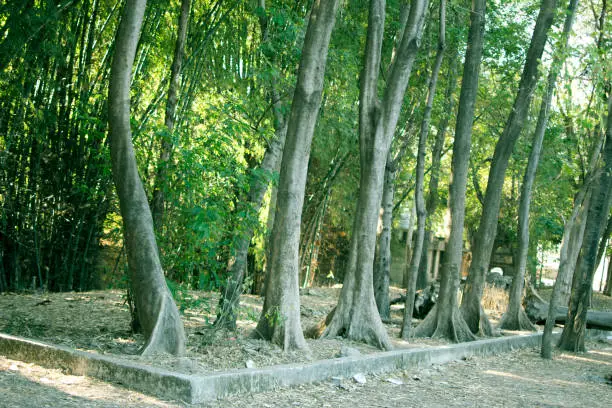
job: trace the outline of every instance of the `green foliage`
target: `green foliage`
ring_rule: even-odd
[[[170,133],[164,122],[168,83],[175,44],[179,1],[149,0],[133,74],[132,93],[132,134],[139,170],[150,197],[157,169],[164,165],[169,177],[162,190],[167,200],[163,225],[157,229],[158,244],[169,285],[183,309],[197,306],[187,290],[217,288],[226,277],[228,259],[232,256],[237,239],[254,227],[250,269],[262,270],[265,263],[267,203],[259,213],[247,203],[251,179],[276,184],[279,175],[257,168],[277,128],[271,105],[270,84],[275,84],[284,118],[289,114],[310,2],[278,0],[266,2],[266,12],[255,2],[205,0],[193,3],[182,71],[174,130]],[[106,283],[123,288],[127,282],[119,276],[97,276],[124,272],[124,263],[105,262],[110,248],[122,247],[119,207],[114,192],[106,137],[108,78],[121,2],[84,0],[79,2],[8,2],[0,7],[0,281],[0,291],[37,287],[52,290],[86,290]],[[320,214],[320,270],[340,278],[358,194],[359,169],[357,108],[368,12],[367,2],[344,1],[331,41],[322,106],[311,151],[302,225],[305,229]],[[596,22],[602,1],[580,8],[580,39],[570,46],[549,124],[535,186],[530,231],[537,246],[552,246],[560,242],[564,220],[570,214],[574,193],[587,178],[591,150],[604,124],[605,88],[609,83],[610,21],[606,21],[601,38]],[[476,111],[471,159],[474,178],[485,191],[490,157],[512,104],[539,1],[494,1],[488,5],[485,52]],[[415,137],[423,112],[427,83],[438,37],[437,2],[432,2],[421,52],[417,59],[401,115],[398,136]],[[447,113],[443,99],[452,57],[458,60],[457,71],[461,72],[469,15],[467,2],[448,2],[447,51],[432,112],[432,133]],[[531,146],[530,137],[536,113],[534,108],[524,136],[514,151],[502,200],[499,238],[512,244],[516,239],[516,209],[523,172]],[[402,0],[388,0],[380,84],[382,90],[398,30]],[[415,161],[413,142],[401,164],[396,186],[397,197],[410,200]],[[442,160],[439,209],[429,217],[441,228],[448,197],[451,154]],[[477,229],[481,206],[470,178],[466,218],[468,232]],[[167,163],[158,163],[162,140],[173,144],[173,155]],[[328,185],[330,171],[338,160],[345,160],[338,174]],[[444,151],[451,150],[454,112],[450,113],[449,138]],[[542,70],[547,72],[551,54],[544,54]],[[267,36],[263,38],[261,20],[265,16]],[[250,274],[244,284],[248,288],[255,282]],[[543,89],[535,89],[537,103]]]
[[[191,294],[189,289],[184,285],[178,284],[166,278],[166,283],[181,314],[184,314],[187,309],[197,312],[205,316],[209,315],[211,311],[210,299],[208,297]],[[207,325],[210,322],[206,321]]]

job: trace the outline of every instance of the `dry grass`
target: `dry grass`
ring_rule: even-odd
[[[189,291],[181,293],[184,309],[183,316],[187,337],[187,357],[179,359],[172,357],[157,356],[153,359],[138,356],[138,349],[143,337],[129,333],[129,311],[122,291],[111,290],[79,293],[54,293],[0,294],[0,332],[36,339],[83,350],[116,355],[143,363],[160,365],[187,373],[204,373],[244,367],[249,359],[258,367],[290,363],[302,363],[315,360],[334,358],[343,346],[356,347],[363,355],[380,351],[371,346],[342,339],[307,340],[310,352],[285,352],[269,342],[250,338],[259,317],[263,303],[260,297],[249,295],[242,296],[237,332],[217,331],[211,328],[218,299],[218,293]],[[336,304],[340,287],[327,288],[315,288],[305,291],[301,298],[301,319],[303,328],[307,328],[323,320]],[[395,348],[436,346],[445,342],[425,339],[409,343],[398,339],[403,310],[394,307],[391,321],[385,325]],[[400,290],[392,287],[391,297],[399,296]]]
[[[487,284],[485,285],[483,293],[482,304],[487,313],[494,314],[503,314],[506,310],[508,304],[509,298],[508,292],[503,289]]]

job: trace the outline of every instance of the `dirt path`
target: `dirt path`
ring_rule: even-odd
[[[21,407],[28,408],[51,407],[178,407],[184,406],[225,408],[236,407],[494,407],[610,407],[612,400],[612,385],[605,379],[612,374],[612,343],[591,344],[592,350],[585,354],[558,354],[553,361],[545,361],[539,358],[537,349],[523,350],[488,358],[474,358],[445,365],[366,377],[367,382],[362,385],[346,378],[339,386],[330,382],[232,398],[207,404],[195,405],[162,401],[112,385],[88,378],[65,375],[57,370],[49,370],[30,364],[10,360],[0,357],[0,407]],[[392,384],[389,379],[399,380],[403,384]]]

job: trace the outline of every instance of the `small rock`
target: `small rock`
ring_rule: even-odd
[[[395,378],[387,378],[386,381],[395,385],[402,385],[404,384],[402,380]]]
[[[416,381],[420,381],[421,379],[419,376],[415,375],[411,378]]]
[[[17,365],[16,364],[12,364],[11,366],[10,364],[9,370],[14,371],[18,371],[19,369]]]
[[[365,384],[367,381],[365,375],[361,373],[359,373],[355,375],[354,374],[353,379],[354,381],[360,384]]]
[[[360,351],[354,348],[349,347],[345,346],[342,346],[340,352],[336,354],[336,357],[340,358],[345,357],[353,357],[361,355]]]
[[[255,367],[255,363],[251,360],[249,360],[251,359],[247,360],[245,364],[246,366],[246,368],[253,368]]]

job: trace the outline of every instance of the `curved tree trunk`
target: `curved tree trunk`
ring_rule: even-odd
[[[553,22],[557,6],[557,0],[542,0],[539,13],[527,55],[517,95],[503,132],[496,146],[490,170],[480,223],[474,240],[473,257],[463,295],[461,307],[462,313],[472,332],[476,334],[492,335],[493,331],[490,323],[481,305],[481,300],[487,271],[497,229],[501,196],[507,165],[515,144],[524,126],[526,117],[539,75],[540,60],[548,38],[548,31]]]
[[[130,123],[130,82],[133,63],[146,4],[146,0],[127,0],[117,33],[110,80],[109,97],[109,135],[113,177],[119,198],[121,214],[124,222],[124,238],[132,288],[140,322],[146,341],[142,354],[148,354],[158,352],[165,352],[178,355],[185,352],[185,335],[183,326],[178,310],[166,285],[153,229],[153,221],[145,192],[138,173],[132,142]]]
[[[463,250],[463,239],[468,169],[471,145],[471,138],[475,106],[478,90],[479,73],[483,49],[486,6],[486,0],[473,0],[470,16],[470,25],[456,125],[451,167],[452,181],[449,190],[450,197],[449,201],[451,221],[450,235],[446,249],[445,260],[442,266],[440,292],[436,305],[414,331],[415,337],[437,337],[449,339],[456,342],[475,340],[474,336],[466,324],[458,308],[458,292]]]
[[[446,0],[441,0],[439,11],[439,28],[438,48],[428,87],[428,94],[419,136],[416,173],[415,199],[417,214],[417,234],[409,268],[408,282],[406,288],[406,299],[403,320],[400,335],[401,339],[408,339],[410,336],[412,321],[412,313],[414,306],[414,300],[421,257],[425,235],[425,225],[427,214],[425,205],[424,188],[425,158],[425,153],[429,131],[432,110],[434,98],[436,91],[439,74],[443,60],[446,43],[445,36]]]
[[[180,85],[180,78],[189,18],[191,0],[182,0],[177,37],[171,69],[170,81],[165,113],[165,124],[167,132],[162,138],[162,142],[157,172],[155,177],[154,186],[152,208],[152,215],[155,227],[158,232],[161,231],[164,210],[165,196],[164,189],[167,188],[168,181],[167,176],[167,168],[173,151],[172,134],[174,129],[177,103],[177,96]]]
[[[582,199],[574,202],[576,214],[574,218],[574,209],[569,221],[565,226],[563,240],[560,252],[560,263],[555,284],[559,286],[559,295],[558,300],[560,305],[568,306],[570,298],[573,274],[575,270],[583,240],[586,224],[586,213],[588,206],[591,186],[585,186],[585,196],[583,195]],[[567,237],[565,234],[567,229]]]
[[[229,261],[227,271],[228,277],[221,290],[217,315],[214,325],[220,328],[226,328],[232,330],[236,329],[237,310],[243,289],[243,283],[247,268],[248,249],[254,234],[254,226],[248,221],[244,221],[248,226],[234,238],[233,248],[234,254]],[[248,207],[247,212],[250,217],[256,217],[263,204],[264,197],[269,184],[267,177],[263,177],[259,174],[252,174],[249,183],[249,191],[246,204]],[[262,162],[258,170],[270,174],[276,170],[280,161],[285,141],[286,127],[282,126],[276,133],[276,137],[269,145],[265,152]]]
[[[571,351],[585,351],[584,339],[586,330],[586,316],[589,306],[594,274],[595,274],[598,245],[604,231],[605,225],[612,203],[612,98],[608,100],[608,114],[605,144],[603,158],[604,162],[602,170],[594,185],[587,217],[584,239],[579,259],[573,279],[574,283],[569,308],[567,321],[563,330],[559,345],[561,349]]]
[[[533,140],[532,149],[528,161],[528,165],[524,175],[519,206],[518,239],[519,237],[518,263],[510,291],[508,309],[502,317],[499,328],[509,330],[526,330],[535,331],[536,327],[530,322],[522,307],[521,302],[523,294],[525,274],[529,244],[529,215],[532,190],[540,157],[544,137],[550,112],[550,107],[556,84],[557,78],[564,60],[565,51],[572,27],[577,6],[579,0],[571,0],[567,11],[561,40],[559,41],[548,76],[546,94],[542,100]]]
[[[384,168],[401,109],[404,96],[419,46],[428,1],[421,0],[412,2],[406,25],[395,60],[392,65],[381,106],[378,96],[377,88],[384,28],[385,12],[385,0],[371,0],[370,7],[364,64],[360,82],[359,126],[360,146],[360,187],[351,240],[348,265],[339,301],[332,319],[324,334],[327,338],[342,335],[353,340],[365,342],[387,350],[392,347],[377,310],[373,287],[373,264],[375,252],[376,230],[382,197],[382,186],[384,182]]]
[[[278,191],[278,198],[271,244],[270,266],[266,281],[264,306],[256,330],[256,335],[281,345],[284,350],[307,348],[300,322],[299,283],[299,253],[300,225],[310,148],[321,101],[328,48],[338,6],[338,0],[320,0],[313,3],[303,47],[297,81],[286,136],[286,148],[283,153]]]
[[[229,260],[227,271],[228,278],[221,287],[217,315],[214,325],[218,328],[224,328],[232,330],[236,329],[237,310],[239,306],[240,296],[243,292],[243,282],[247,272],[248,254],[249,246],[254,234],[255,225],[249,220],[256,219],[262,205],[269,183],[268,175],[278,172],[284,147],[287,130],[287,123],[282,112],[282,104],[274,78],[270,86],[270,94],[274,119],[275,137],[268,145],[258,169],[251,173],[245,211],[247,219],[243,220],[243,224],[234,238],[232,247],[233,253]],[[262,38],[264,42],[268,40],[268,18],[265,12],[265,0],[259,0],[260,14],[259,19]]]

